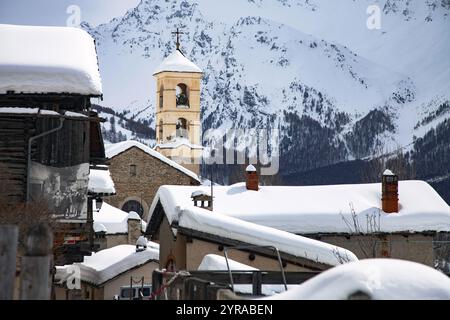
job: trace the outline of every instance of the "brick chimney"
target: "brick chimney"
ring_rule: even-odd
[[[391,170],[387,169],[383,172],[382,181],[382,210],[387,213],[391,213],[398,212],[398,176],[394,174]]]
[[[136,242],[142,234],[141,218],[140,217],[136,212],[132,211],[130,211],[128,217],[127,223],[128,229],[128,244],[136,244]]]
[[[251,190],[258,191],[259,189],[258,175],[257,172],[256,168],[252,165],[251,164],[247,166],[246,171],[246,186],[247,190]]]

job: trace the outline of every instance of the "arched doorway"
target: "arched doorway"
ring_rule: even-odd
[[[141,203],[135,200],[130,200],[126,202],[125,202],[123,206],[122,205],[122,210],[128,213],[131,211],[133,211],[139,214],[140,217],[142,217],[144,212],[144,209]]]

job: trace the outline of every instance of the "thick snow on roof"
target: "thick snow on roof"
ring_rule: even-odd
[[[85,256],[83,262],[73,264],[80,267],[81,276],[81,280],[87,282],[97,285],[99,285],[121,274],[122,273],[151,261],[159,262],[159,246],[158,246],[152,242],[147,242],[147,249],[136,253],[136,245],[120,245],[110,248],[102,250],[89,256]],[[67,267],[71,265],[65,265],[67,266],[57,267],[55,278],[57,280],[64,279],[67,275]]]
[[[248,222],[235,218],[221,214],[217,212],[212,213],[207,210],[195,207],[193,207],[182,211],[178,222],[178,226],[187,229],[194,230],[221,237],[236,240],[248,244],[260,246],[275,246],[280,251],[296,257],[300,257],[333,266],[342,263],[340,258],[344,258],[348,261],[353,261],[358,259],[351,251],[319,241],[304,237],[280,230]]]
[[[379,227],[377,231],[390,232],[450,231],[450,208],[431,186],[426,181],[399,181],[399,202],[400,212],[388,214],[381,211],[381,183],[367,184],[312,186],[261,186],[259,192],[247,191],[244,182],[230,186],[214,186],[214,211],[255,223],[299,234],[318,233],[355,233],[345,222],[343,218],[352,223],[351,205],[353,208],[364,233],[370,231],[365,229],[369,218],[373,218]],[[193,204],[190,196],[193,191],[202,190],[209,191],[210,187],[206,186],[161,186],[150,208],[149,220],[158,201],[160,201],[170,223],[178,217],[179,208],[192,208]]]
[[[204,256],[198,268],[198,270],[212,271],[217,270],[228,270],[225,257],[213,254],[209,254]],[[242,271],[246,271],[248,270],[253,271],[257,271],[258,269],[236,261],[228,258],[228,262],[230,270]]]
[[[393,176],[394,174],[391,170],[387,169],[383,172],[383,175],[388,175]]]
[[[192,191],[191,197],[194,198],[192,197],[205,196],[211,196],[210,193],[204,190],[197,190],[193,192]]]
[[[387,259],[366,259],[352,262],[329,269],[300,285],[296,288],[274,296],[268,299],[293,300],[330,300],[347,299],[348,296],[360,291],[368,295],[373,299],[382,300],[402,299],[406,300],[417,299],[450,299],[450,278],[438,271],[425,265],[405,260]]]
[[[158,159],[180,171],[194,179],[200,182],[198,175],[164,156],[155,150],[137,141],[129,140],[113,144],[105,144],[105,153],[107,158],[110,159],[123,152],[129,149],[129,148],[136,147],[140,149],[150,155]]]
[[[0,95],[12,90],[16,93],[65,93],[98,96],[102,95],[102,88],[94,40],[88,33],[78,28],[58,27],[23,26],[0,24],[0,37],[1,41],[0,60]]]
[[[130,218],[130,214],[117,208],[112,206],[105,202],[103,202],[100,211],[93,210],[93,214],[94,224],[102,224],[106,230],[106,234],[128,233],[128,219]],[[140,219],[138,215],[136,218],[137,213],[131,215],[131,219]],[[145,221],[141,221],[143,226],[142,227],[145,231],[146,225]]]
[[[257,171],[255,167],[251,164],[246,167],[246,172],[255,172]]]
[[[62,116],[62,115],[55,111],[50,110],[46,110],[38,108],[15,107],[14,107],[1,107],[0,109],[0,113],[9,114],[35,114],[55,116]]]
[[[159,73],[167,71],[170,72],[187,72],[202,73],[202,70],[191,61],[184,56],[179,50],[175,50],[175,51],[165,58],[161,64],[155,69],[154,74],[155,75]]]
[[[90,193],[111,194],[116,194],[114,183],[111,177],[109,170],[94,169],[90,169],[89,178],[88,190]]]

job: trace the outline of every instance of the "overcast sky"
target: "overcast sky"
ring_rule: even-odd
[[[70,5],[77,5],[80,9],[81,17],[81,21],[86,21],[95,26],[96,25],[110,21],[113,17],[121,16],[129,9],[135,7],[141,0],[0,0],[0,23],[13,24],[38,25],[52,25],[65,26],[70,15],[67,11]]]

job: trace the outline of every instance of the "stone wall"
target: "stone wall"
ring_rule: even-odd
[[[314,235],[316,236],[306,235],[309,237],[315,239],[347,249],[353,252],[359,259],[376,258],[391,258],[408,260],[424,264],[433,267],[434,261],[433,235],[417,234],[385,234],[383,235]]]
[[[210,254],[215,254],[220,256],[224,256],[224,250],[217,244],[196,239],[192,239],[192,241],[188,242],[186,246],[186,270],[197,270],[205,255]],[[238,250],[229,250],[227,253],[229,258],[233,260],[253,267],[261,270],[270,271],[280,271],[280,267],[278,259],[255,254],[254,260],[251,260],[249,252]],[[311,271],[310,269],[290,263],[287,263],[283,268],[285,272],[292,271]]]
[[[106,202],[120,209],[121,209],[126,202],[130,200],[134,200],[140,202],[144,209],[143,220],[147,219],[149,208],[158,189],[162,185],[199,185],[197,181],[159,159],[155,158],[136,147],[133,147],[116,156],[111,159],[109,169],[115,185],[116,195],[103,198]],[[130,165],[136,165],[136,176],[130,174]]]

